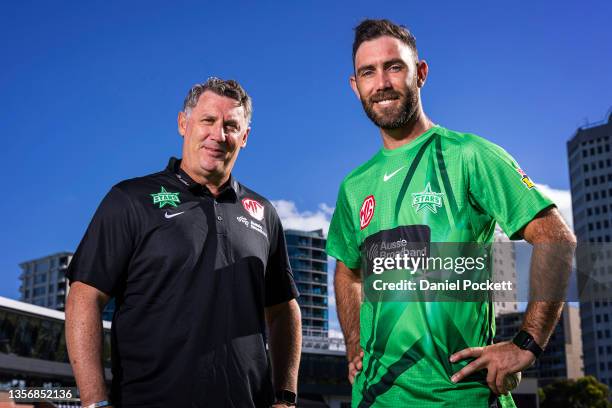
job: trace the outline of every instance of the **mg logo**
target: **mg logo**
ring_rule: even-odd
[[[264,206],[257,201],[249,198],[242,199],[242,203],[246,211],[254,218],[259,221],[262,221],[264,217]]]
[[[375,200],[373,195],[369,195],[364,201],[361,207],[360,214],[360,229],[362,230],[368,226],[370,222],[373,217],[375,208]]]

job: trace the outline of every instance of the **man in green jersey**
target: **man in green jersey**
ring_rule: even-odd
[[[366,295],[372,283],[371,263],[373,254],[400,254],[406,243],[491,243],[496,221],[511,239],[524,239],[533,245],[531,282],[545,282],[563,292],[568,279],[575,238],[560,216],[552,201],[542,195],[509,154],[494,144],[472,134],[455,132],[434,124],[423,112],[420,93],[429,72],[426,62],[418,59],[414,37],[408,30],[387,20],[365,20],[357,27],[353,50],[354,75],[349,80],[367,115],[380,129],[384,147],[368,161],[350,173],[342,182],[328,235],[327,252],[337,260],[335,287],[339,319],[345,336],[354,407],[469,407],[514,406],[504,380],[534,363],[536,357],[546,345],[561,313],[563,297],[529,303],[521,331],[514,341],[492,344],[494,333],[494,314],[491,301],[447,302],[376,302]],[[564,245],[569,251],[554,254],[541,243]],[[541,287],[531,287],[531,293],[537,299],[546,299]],[[367,297],[362,302],[362,288]]]

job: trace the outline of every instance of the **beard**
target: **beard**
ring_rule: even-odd
[[[406,94],[402,94],[394,89],[386,89],[378,92],[366,99],[361,99],[362,105],[369,119],[382,129],[389,130],[402,128],[414,121],[416,116],[419,103],[417,88],[415,82],[414,87],[406,87]],[[399,99],[400,102],[398,107],[378,107],[378,113],[375,109],[375,103],[386,99]]]

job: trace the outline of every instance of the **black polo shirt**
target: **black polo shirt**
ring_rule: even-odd
[[[172,158],[165,171],[125,181],[114,186],[100,204],[71,262],[67,275],[71,281],[81,281],[115,297],[116,307],[112,327],[112,398],[116,406],[133,407],[267,407],[274,399],[269,358],[266,352],[264,307],[288,301],[298,296],[288,259],[283,230],[276,211],[269,201],[231,178],[216,198],[204,187],[196,183],[180,169],[180,160]]]

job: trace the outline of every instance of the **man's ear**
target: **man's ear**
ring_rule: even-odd
[[[241,148],[245,148],[246,146],[249,133],[250,133],[251,127],[248,127],[245,132],[245,133],[242,138]]]
[[[360,94],[358,89],[355,75],[351,75],[349,79],[350,85],[353,91],[359,100],[361,100]]]
[[[183,137],[184,137],[186,130],[187,121],[187,117],[185,113],[185,112],[179,112],[178,115],[177,120],[178,130],[179,134]]]
[[[427,79],[428,73],[428,65],[426,61],[425,60],[421,60],[417,62],[417,85],[420,89],[421,88],[423,87]]]

